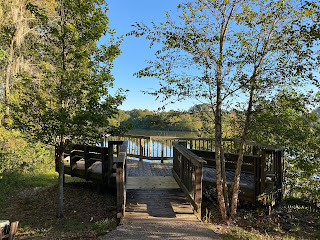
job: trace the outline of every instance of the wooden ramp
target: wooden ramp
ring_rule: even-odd
[[[172,164],[164,164],[141,162],[130,160],[128,162],[127,193],[126,206],[126,212],[123,221],[125,223],[156,223],[176,221],[181,222],[187,221],[190,222],[200,222],[193,213],[193,209],[185,195],[179,187],[177,183],[170,173],[171,172]],[[142,168],[143,172],[138,171]]]

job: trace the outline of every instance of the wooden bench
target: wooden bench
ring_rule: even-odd
[[[3,224],[0,225],[0,240],[6,239],[11,240],[13,240],[15,237],[17,230],[19,222],[18,221],[12,222],[9,226],[9,221],[3,221]],[[9,229],[6,228],[8,227]],[[3,230],[4,227],[4,232]]]

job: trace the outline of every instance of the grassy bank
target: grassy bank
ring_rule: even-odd
[[[113,193],[99,194],[94,184],[83,180],[66,176],[66,182],[64,188],[64,207],[65,219],[57,219],[56,214],[58,200],[57,185],[56,186],[58,174],[54,171],[53,166],[46,169],[41,169],[25,172],[12,172],[3,176],[0,182],[0,213],[1,219],[7,219],[20,222],[17,235],[17,239],[95,239],[97,236],[102,235],[115,228],[118,224],[115,220],[116,214],[116,200]]]

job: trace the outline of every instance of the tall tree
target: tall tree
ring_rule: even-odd
[[[150,76],[154,76],[161,80],[161,88],[151,94],[163,97],[162,101],[178,101],[190,97],[198,99],[201,102],[206,102],[214,115],[211,120],[215,123],[215,140],[217,183],[217,188],[220,211],[224,220],[227,220],[227,188],[224,171],[224,158],[221,157],[222,147],[222,126],[221,121],[222,103],[225,98],[240,88],[238,83],[231,81],[234,77],[230,73],[238,70],[231,64],[234,60],[234,43],[229,40],[233,38],[233,34],[229,30],[230,24],[234,23],[234,19],[239,7],[240,1],[203,1],[201,0],[179,5],[178,8],[181,12],[179,22],[172,20],[167,13],[167,21],[159,26],[154,25],[150,28],[144,24],[136,24],[137,30],[131,33],[137,36],[147,34],[146,38],[151,40],[151,46],[161,43],[163,47],[156,53],[156,61],[149,61],[149,66],[137,73],[137,77]]]
[[[31,56],[28,53],[28,46],[37,41],[38,32],[36,30],[38,27],[36,19],[34,18],[26,8],[28,2],[36,2],[39,4],[47,7],[49,12],[52,12],[55,4],[53,0],[42,0],[38,1],[30,0],[1,0],[0,3],[0,28],[1,40],[0,38],[1,58],[2,64],[0,69],[1,73],[1,78],[3,79],[4,93],[4,97],[5,119],[9,114],[9,99],[11,84],[16,78],[16,75],[21,71],[34,71],[33,66],[30,61]]]
[[[167,20],[158,26],[153,23],[151,28],[141,22],[135,25],[137,30],[130,33],[138,36],[145,35],[151,42],[151,46],[162,46],[156,53],[156,59],[148,62],[149,66],[137,73],[137,77],[151,76],[160,79],[160,89],[150,93],[157,96],[163,96],[163,101],[177,101],[190,97],[195,98],[202,102],[207,102],[212,110],[215,127],[215,143],[217,174],[217,188],[220,211],[224,220],[228,219],[228,204],[227,187],[225,182],[224,159],[222,139],[222,108],[226,108],[235,100],[245,106],[245,122],[241,137],[239,157],[234,181],[230,215],[234,217],[237,208],[239,189],[240,173],[247,135],[255,105],[255,100],[259,97],[271,97],[280,86],[304,83],[307,78],[308,65],[304,66],[306,49],[301,40],[292,38],[293,23],[297,21],[303,21],[305,16],[305,10],[301,9],[298,1],[232,1],[199,0],[187,2],[178,6],[181,11],[178,19],[173,20],[167,13]],[[244,100],[247,96],[248,101],[239,101],[239,95]]]
[[[256,1],[254,7],[245,11],[243,15],[237,18],[237,22],[244,26],[243,34],[239,34],[240,52],[239,59],[245,67],[241,76],[241,90],[248,95],[247,106],[245,113],[245,120],[239,148],[239,155],[236,168],[233,189],[231,205],[231,217],[236,215],[238,198],[241,167],[245,150],[247,136],[250,127],[252,116],[255,111],[255,103],[260,98],[272,98],[280,90],[286,86],[305,87],[305,85],[315,83],[312,73],[313,62],[309,60],[312,56],[309,49],[305,44],[304,37],[300,35],[291,36],[295,29],[296,22],[306,22],[310,21],[309,15],[313,12],[313,9],[306,9],[301,6],[298,1],[278,1],[274,2]]]
[[[19,94],[20,98],[12,99],[12,115],[16,125],[32,138],[56,146],[59,162],[59,199],[58,216],[63,218],[63,186],[64,164],[63,154],[69,142],[88,143],[95,143],[100,141],[102,134],[112,130],[107,121],[117,112],[117,108],[123,99],[123,95],[119,92],[113,98],[108,92],[108,87],[112,86],[113,78],[111,74],[112,62],[120,54],[119,43],[110,37],[110,46],[103,45],[99,46],[97,42],[102,35],[114,32],[108,28],[107,5],[104,0],[59,0],[56,9],[57,15],[50,16],[37,5],[29,4],[28,8],[39,21],[41,27],[37,29],[41,40],[36,46],[30,46],[37,61],[37,65],[42,74],[21,74],[21,80],[14,84],[15,94]]]

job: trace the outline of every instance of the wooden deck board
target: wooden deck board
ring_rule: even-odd
[[[154,176],[148,177],[142,176],[144,177],[128,177],[127,180],[127,189],[167,189],[167,188],[171,189],[175,189],[179,188],[179,187],[175,180],[172,176]]]
[[[172,163],[158,163],[142,161],[128,159],[127,164],[127,172],[129,177],[155,176],[172,176]],[[254,178],[252,174],[248,174],[241,172],[240,185],[241,188],[252,189],[254,188]],[[207,182],[216,182],[216,170],[213,168],[203,167],[203,180]],[[234,171],[226,171],[227,180],[227,184],[230,185],[233,183],[234,177]]]
[[[142,161],[141,161],[129,159],[127,161],[127,173],[129,177],[136,177],[141,176],[139,177],[146,176],[172,176],[172,163],[158,163]]]
[[[126,213],[124,221],[129,222],[144,222],[152,223],[174,221],[180,221],[197,222],[199,221],[195,215],[193,214],[193,210],[191,206],[188,202],[183,192],[179,189],[127,189],[127,196]]]
[[[252,174],[244,173],[242,172],[240,176],[240,188],[253,189],[254,189],[254,177]],[[203,181],[212,182],[216,182],[216,169],[214,168],[203,167]],[[226,171],[226,177],[227,183],[228,185],[232,185],[234,180],[234,172],[232,171]]]

